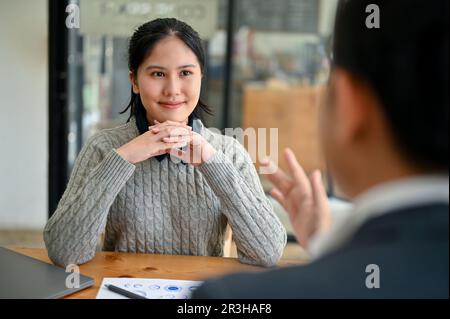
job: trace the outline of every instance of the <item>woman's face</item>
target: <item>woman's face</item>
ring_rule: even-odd
[[[137,72],[137,78],[130,72],[130,80],[133,86],[133,92],[140,95],[142,103],[146,110],[149,124],[153,125],[153,119],[162,122],[169,120],[180,122],[185,122],[197,105],[199,99],[201,84],[201,69],[197,58],[193,51],[181,40],[175,36],[169,36],[159,41],[154,47],[151,53],[140,65]]]

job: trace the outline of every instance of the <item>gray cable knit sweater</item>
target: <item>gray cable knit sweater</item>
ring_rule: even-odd
[[[115,150],[140,134],[133,117],[128,123],[112,129],[102,130],[89,139],[78,156],[65,192],[55,212],[47,223],[43,233],[50,260],[59,265],[81,264],[93,259],[102,233],[104,233],[103,250],[125,252],[211,256],[223,256],[224,233],[227,223],[231,226],[240,261],[246,263],[267,266],[274,266],[281,256],[286,242],[286,232],[265,195],[250,157],[242,145],[233,138],[214,133],[203,126],[199,119],[200,134],[206,138],[217,151],[216,155],[206,163],[196,168],[191,165],[177,164],[168,157],[159,162],[155,157],[134,165],[123,159]]]

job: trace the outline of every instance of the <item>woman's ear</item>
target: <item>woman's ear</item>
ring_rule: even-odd
[[[139,94],[139,89],[136,78],[132,71],[129,71],[129,80],[132,86],[133,92],[133,93],[138,94]]]

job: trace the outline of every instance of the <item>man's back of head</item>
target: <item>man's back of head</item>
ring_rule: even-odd
[[[334,31],[332,65],[334,71],[342,71],[350,76],[357,84],[352,87],[350,95],[368,88],[376,101],[376,108],[384,126],[373,125],[372,129],[380,131],[390,131],[387,140],[392,140],[392,148],[404,162],[412,165],[421,173],[448,172],[449,148],[448,128],[449,108],[448,89],[449,85],[448,18],[448,1],[398,0],[392,1],[342,0],[338,6]],[[325,121],[325,131],[322,135],[332,136],[324,139],[325,154],[329,156],[332,173],[337,175],[337,181],[342,180],[344,189],[348,186],[350,198],[364,190],[364,186],[351,188],[350,184],[357,182],[345,179],[353,173],[361,177],[364,167],[357,173],[358,154],[349,154],[356,144],[349,145],[348,140],[340,146],[339,133],[343,127],[333,129],[333,125],[347,126],[346,130],[359,120],[355,118],[366,110],[345,106],[347,112],[352,118],[347,118],[339,125],[340,116],[334,116]],[[361,163],[366,161],[368,166],[379,166],[380,171],[375,173],[381,176],[384,168],[387,180],[389,166],[395,167],[394,161],[383,161],[384,151],[373,146],[373,153],[367,152],[361,158]],[[341,87],[335,89],[333,105],[343,100],[343,104],[351,104],[345,97],[345,90]],[[365,134],[357,135],[359,128],[354,128],[353,141]],[[363,97],[356,100],[362,104],[370,100]],[[367,127],[372,125],[369,121],[361,121],[362,125]],[[382,135],[373,135],[372,141],[380,140]],[[375,112],[366,117],[373,121]],[[400,171],[399,176],[409,174]],[[379,181],[374,180],[370,186]]]

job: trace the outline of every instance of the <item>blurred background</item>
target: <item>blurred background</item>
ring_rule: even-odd
[[[128,114],[119,114],[128,103],[130,92],[127,63],[127,46],[129,37],[137,26],[157,17],[175,17],[188,23],[201,34],[207,57],[206,68],[201,97],[214,110],[214,115],[205,118],[205,125],[223,130],[227,128],[278,128],[278,147],[275,154],[281,167],[286,168],[281,155],[285,147],[291,147],[307,171],[317,168],[322,169],[335,219],[346,211],[348,204],[340,198],[333,185],[320,151],[316,121],[317,109],[328,77],[331,37],[337,0],[81,0],[77,1],[55,0],[2,0],[0,4],[0,137],[0,246],[17,245],[32,247],[43,247],[42,232],[44,225],[55,209],[65,189],[76,156],[87,139],[99,130],[126,122]],[[303,258],[305,253],[294,241],[286,214],[274,200],[276,211],[290,234],[284,258]],[[270,187],[261,174],[261,180],[268,194]]]

